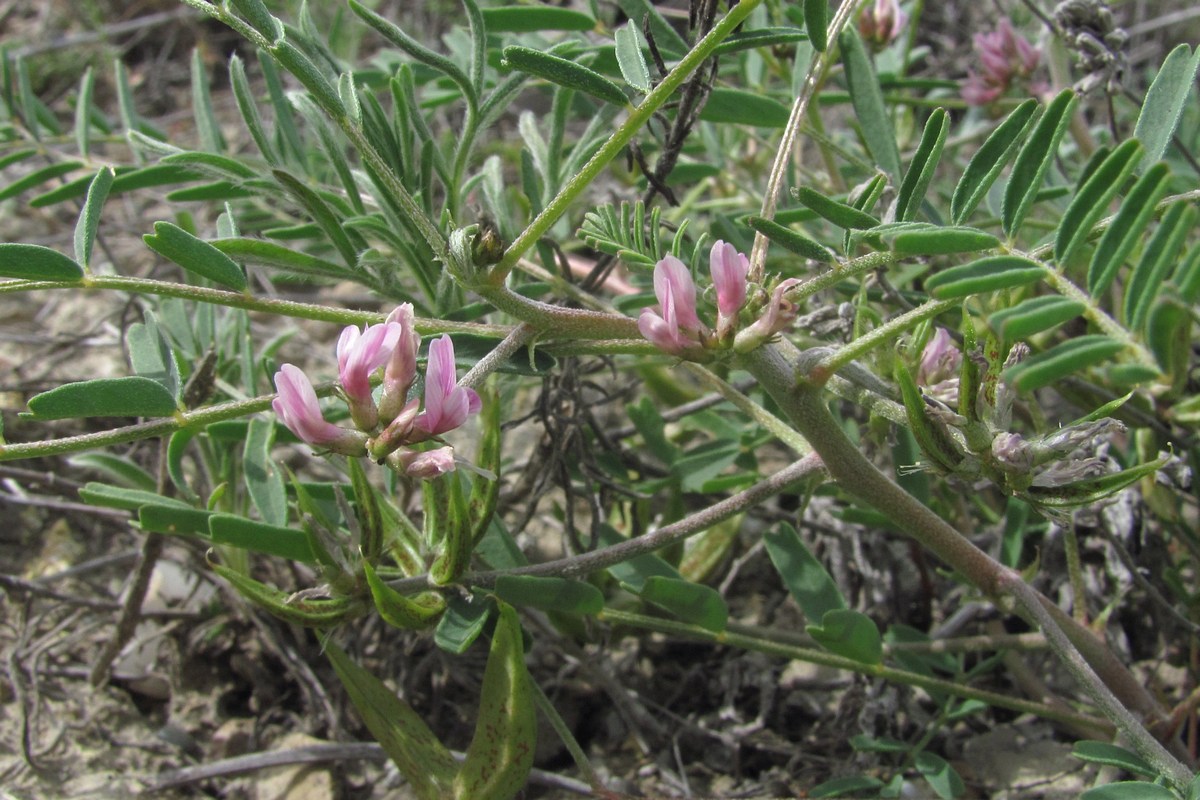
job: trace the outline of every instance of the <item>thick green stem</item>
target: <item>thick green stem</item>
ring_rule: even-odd
[[[807,375],[797,369],[800,353],[786,344],[762,347],[744,356],[744,367],[757,378],[825,462],[829,474],[845,490],[885,514],[889,520],[962,575],[1002,608],[1012,610],[1012,585],[1022,580],[1018,574],[997,562],[879,470],[842,431],[827,409],[822,390],[806,382]],[[1043,597],[1043,605],[1074,646],[1124,706],[1144,718],[1151,730],[1162,730],[1163,711],[1148,692],[1101,640]]]
[[[702,38],[628,116],[612,135],[513,242],[490,272],[487,278],[492,285],[501,285],[521,256],[532,247],[566,211],[578,196],[589,187],[600,173],[625,147],[642,128],[655,112],[663,106],[683,83],[712,53],[719,44],[740,25],[762,0],[742,0]]]

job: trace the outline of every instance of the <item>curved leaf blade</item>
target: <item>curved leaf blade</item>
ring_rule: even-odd
[[[785,226],[758,216],[750,216],[746,221],[754,230],[766,236],[769,240],[802,257],[823,263],[830,263],[834,261],[835,257],[832,251],[815,241]]]
[[[798,201],[826,220],[840,227],[848,229],[870,229],[878,226],[881,222],[877,218],[850,205],[833,200],[808,187],[800,187],[793,190],[793,194]]]

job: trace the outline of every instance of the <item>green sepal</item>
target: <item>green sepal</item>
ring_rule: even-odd
[[[441,553],[430,567],[430,579],[437,585],[444,585],[454,582],[468,568],[474,543],[467,504],[459,475],[452,473],[427,482],[426,486],[431,486],[436,505],[442,518],[440,534]]]
[[[356,500],[355,515],[359,527],[360,545],[363,556],[367,562],[375,563],[381,554],[384,536],[382,515],[374,488],[372,487],[359,459],[351,457],[348,461],[352,489]]]
[[[292,594],[276,589],[227,567],[210,561],[209,566],[219,575],[227,581],[245,598],[280,619],[306,627],[321,628],[330,628],[348,619],[361,615],[366,608],[359,598],[345,596],[326,599],[294,599]]]
[[[962,460],[962,454],[953,439],[943,426],[932,420],[926,412],[926,402],[907,366],[898,360],[893,374],[900,388],[909,426],[922,452],[943,472],[954,472]]]
[[[377,610],[384,621],[397,628],[409,630],[423,629],[431,626],[439,620],[446,607],[446,601],[440,593],[429,591],[410,596],[405,595],[393,589],[381,580],[369,562],[365,560],[362,565],[365,577]]]
[[[501,422],[499,394],[491,386],[480,389],[482,406],[478,419],[482,434],[477,459],[478,467],[491,475],[475,475],[468,504],[472,543],[477,544],[488,531],[498,503],[500,486],[501,456]]]

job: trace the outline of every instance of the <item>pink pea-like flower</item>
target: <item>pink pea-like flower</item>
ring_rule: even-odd
[[[898,0],[875,0],[873,6],[864,8],[858,22],[859,33],[864,40],[877,50],[882,49],[896,40],[907,23],[908,17],[901,9]]]
[[[430,479],[456,470],[456,466],[452,447],[446,446],[432,450],[419,452],[409,451],[400,451],[397,455],[397,462],[408,477],[423,479]]]
[[[352,416],[357,426],[366,430],[373,428],[377,421],[377,412],[372,395],[370,376],[390,359],[401,332],[401,325],[394,323],[384,323],[365,327],[361,332],[356,326],[346,326],[339,338],[336,349],[340,384],[350,404]]]
[[[417,359],[420,337],[415,328],[415,316],[412,304],[404,303],[397,307],[386,319],[386,323],[398,326],[399,330],[397,341],[385,368],[382,393],[379,405],[379,416],[386,424],[397,417],[406,404],[406,395],[416,379]]]
[[[714,287],[716,292],[718,311],[717,332],[718,339],[723,339],[735,331],[738,313],[745,303],[747,294],[747,277],[749,269],[749,262],[745,255],[739,252],[731,245],[719,240],[712,247],[710,255],[710,270]]]
[[[798,279],[791,278],[781,281],[774,291],[759,319],[738,334],[734,343],[734,349],[738,352],[748,352],[756,348],[787,328],[795,319],[798,309],[795,303],[787,300],[786,293],[801,283]]]
[[[478,412],[481,407],[481,400],[473,389],[457,386],[457,379],[453,343],[448,334],[430,342],[425,385],[425,410],[414,420],[414,427],[431,436],[436,436],[461,426],[470,414]]]
[[[962,361],[962,355],[946,328],[939,327],[927,343],[922,353],[917,372],[917,383],[926,388],[929,395],[948,404],[956,404],[958,400],[960,379],[959,372]]]
[[[654,290],[659,303],[661,314],[649,308],[643,309],[638,322],[639,329],[643,336],[664,351],[676,355],[682,354],[685,350],[701,346],[700,337],[703,327],[698,318],[696,310],[696,288],[686,265],[674,256],[668,255],[656,264],[654,275]]]
[[[362,449],[362,439],[358,434],[343,429],[325,420],[320,410],[316,393],[310,381],[303,371],[291,364],[283,364],[273,378],[278,394],[272,402],[272,407],[281,420],[296,436],[310,445],[327,447],[343,454],[358,454]]]
[[[1016,32],[1007,18],[1002,18],[996,30],[976,35],[973,41],[981,68],[980,72],[971,71],[962,88],[963,99],[970,105],[988,105],[1003,95],[1015,82],[1027,80],[1038,66],[1040,59],[1040,50]]]

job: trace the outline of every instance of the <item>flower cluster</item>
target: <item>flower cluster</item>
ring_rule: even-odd
[[[908,16],[901,10],[898,0],[876,0],[871,7],[864,7],[858,21],[858,27],[861,38],[876,50],[881,50],[894,42],[899,36],[908,21]]]
[[[1014,31],[1008,19],[1002,18],[997,29],[991,32],[978,34],[974,37],[974,46],[982,71],[971,71],[961,90],[963,98],[969,105],[982,106],[989,105],[1005,94],[1012,85],[1028,81],[1038,66],[1040,59],[1040,50]]]
[[[1029,348],[1024,343],[1015,344],[1002,365],[987,366],[989,374],[977,388],[975,409],[955,409],[961,389],[958,373],[963,357],[946,330],[939,328],[923,350],[917,372],[917,382],[924,390],[924,414],[943,450],[925,453],[945,471],[964,479],[989,478],[1009,492],[1028,500],[1050,518],[1067,519],[1069,503],[1048,504],[1057,491],[1068,498],[1073,487],[1113,470],[1113,461],[1105,455],[1109,439],[1125,427],[1115,419],[1084,420],[1037,437],[1009,431],[1016,392],[1000,375],[1029,355]]]
[[[446,334],[430,343],[425,382],[424,411],[418,398],[406,398],[417,377],[417,354],[420,344],[411,303],[396,308],[382,324],[346,327],[339,338],[336,349],[340,390],[349,407],[353,430],[330,423],[323,418],[313,386],[306,374],[294,365],[284,364],[274,377],[278,394],[272,405],[279,418],[298,438],[314,446],[347,456],[372,456],[411,476],[427,478],[455,470],[452,448],[447,446],[421,451],[401,448],[419,444],[458,427],[480,409],[480,397],[470,388],[458,386],[452,340]],[[372,387],[372,376],[383,369],[382,389],[377,403]]]
[[[700,358],[706,350],[731,346],[740,353],[752,350],[787,327],[796,316],[796,306],[785,299],[785,292],[799,283],[794,278],[780,282],[773,292],[759,318],[746,328],[739,330],[739,315],[747,304],[750,287],[748,283],[749,263],[747,257],[729,244],[719,240],[711,248],[709,265],[713,288],[716,296],[717,315],[715,332],[701,321],[697,311],[697,289],[687,265],[674,256],[668,255],[656,264],[653,279],[654,291],[659,303],[659,309],[644,308],[637,324],[643,336],[665,352],[682,357]]]

